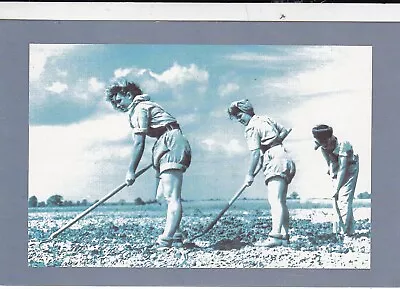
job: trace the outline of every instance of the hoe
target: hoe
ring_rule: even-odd
[[[98,201],[81,213],[68,223],[53,233],[51,234],[49,238],[40,242],[40,244],[44,243],[49,242],[55,238],[60,234],[77,222],[88,214],[92,211],[97,207],[106,201],[120,191],[128,185],[124,183],[118,187]],[[136,178],[138,177],[148,170],[152,165],[151,163],[136,173]]]

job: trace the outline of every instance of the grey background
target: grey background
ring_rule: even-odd
[[[43,21],[1,20],[0,25],[0,98],[0,184],[1,188],[0,217],[0,285],[45,285],[162,286],[314,286],[392,287],[400,286],[400,251],[398,247],[400,240],[399,210],[400,196],[398,183],[400,158],[398,153],[399,143],[398,128],[400,100],[398,94],[400,87],[400,40],[400,23],[288,22],[168,22],[128,21]],[[29,58],[29,43],[142,43],[165,44],[254,44],[289,45],[373,45],[373,51],[372,200],[372,225],[371,270],[277,269],[163,269],[99,268],[29,268],[27,258],[27,199],[29,158],[28,154],[29,144],[28,116],[29,108],[28,62]]]

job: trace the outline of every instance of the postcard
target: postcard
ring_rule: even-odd
[[[38,9],[39,21],[25,15],[23,19],[0,22],[7,36],[2,43],[2,52],[6,56],[4,80],[8,85],[3,109],[5,161],[2,168],[7,197],[2,224],[13,227],[4,242],[14,250],[2,249],[4,283],[21,285],[182,286],[377,286],[395,283],[394,264],[386,272],[385,282],[377,270],[393,254],[384,249],[395,245],[396,240],[380,237],[391,233],[384,212],[393,211],[393,197],[375,199],[374,194],[391,194],[394,184],[388,185],[387,177],[396,169],[388,167],[387,131],[396,116],[394,98],[387,96],[395,90],[396,44],[393,37],[385,37],[386,31],[397,31],[398,22],[374,23],[364,19],[369,12],[355,18],[361,22],[348,22],[346,12],[337,18],[325,11],[328,21],[322,21],[314,14],[306,21],[298,21],[291,5],[234,5],[231,13],[211,21],[207,13],[196,14],[190,4],[181,4],[189,11],[185,14],[171,12],[174,20],[156,16],[177,6],[165,4],[154,5],[153,14],[132,17],[122,2],[109,9],[123,11],[119,18],[113,15],[108,21],[100,21],[101,14],[61,16],[57,13],[48,18]],[[19,279],[8,264],[16,264],[27,278]],[[135,3],[130,11],[145,11],[145,6]],[[300,16],[306,7],[319,10],[321,6],[298,6]],[[83,3],[82,8],[94,7]]]

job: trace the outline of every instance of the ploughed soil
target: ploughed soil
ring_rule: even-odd
[[[49,237],[51,233],[65,225],[83,210],[37,210],[29,212],[28,225],[28,266],[33,267],[107,267],[164,268],[327,268],[370,269],[371,226],[370,207],[360,207],[355,209],[356,233],[353,237],[342,239],[331,233],[330,208],[299,208],[290,210],[290,245],[286,247],[267,248],[262,246],[256,246],[256,241],[265,240],[271,228],[271,218],[268,210],[244,202],[229,209],[214,227],[206,234],[190,242],[186,242],[183,248],[172,248],[159,251],[153,244],[162,231],[165,221],[165,205],[151,204],[121,208],[98,208],[55,238],[45,243],[38,243]],[[189,240],[203,231],[217,215],[221,205],[208,210],[206,206],[198,207],[189,205],[186,211],[184,203],[184,215],[182,221],[182,229]]]

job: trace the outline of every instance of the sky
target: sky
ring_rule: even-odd
[[[253,105],[257,115],[268,115],[284,126],[293,130],[283,144],[296,162],[297,172],[287,192],[297,192],[302,199],[330,197],[331,186],[325,162],[320,151],[314,151],[311,129],[316,124],[325,123],[332,126],[339,140],[349,140],[360,157],[360,172],[355,195],[366,191],[371,193],[372,70],[372,47],[366,46],[185,45],[109,44],[83,45],[79,44],[29,44],[29,196],[35,195],[41,202],[55,194],[61,194],[67,200],[98,200],[122,184],[129,164],[132,139],[128,115],[115,111],[105,99],[104,89],[114,81],[125,79],[137,82],[145,93],[176,117],[192,148],[192,164],[184,175],[182,198],[188,200],[217,199],[228,200],[242,187],[247,170],[250,153],[247,148],[244,136],[244,126],[229,118],[226,111],[232,101],[248,98]],[[151,169],[136,180],[133,186],[127,187],[109,200],[116,201],[123,199],[129,202],[138,197],[151,201],[155,196],[155,172]],[[267,189],[260,174],[241,196],[248,198],[267,198]],[[151,164],[151,149],[156,139],[147,138],[145,152],[138,168]]]

